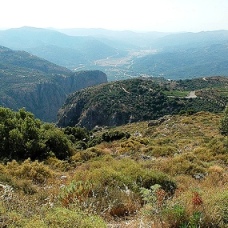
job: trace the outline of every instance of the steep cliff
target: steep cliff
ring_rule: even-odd
[[[146,79],[139,78],[128,80],[112,82],[84,89],[71,94],[67,99],[64,105],[58,112],[58,126],[64,127],[69,126],[82,126],[92,130],[96,125],[101,126],[116,126],[138,121],[157,119],[165,115],[183,113],[189,114],[200,111],[206,111],[217,112],[223,110],[228,101],[226,97],[224,97],[224,91],[227,91],[226,78],[218,77],[212,78],[204,78],[182,81],[164,81],[151,78]],[[193,98],[188,97],[189,89],[197,88],[196,96]],[[186,85],[189,85],[189,88],[185,90]],[[222,86],[220,82],[223,82],[223,88]],[[220,87],[218,91],[218,84]]]
[[[4,47],[0,47],[0,106],[8,107],[16,110],[23,107],[35,114],[35,116],[45,121],[56,121],[56,115],[58,110],[63,104],[67,96],[71,93],[83,88],[107,82],[107,77],[102,71],[89,71],[73,72],[65,68],[61,67],[23,51],[14,51]]]
[[[115,126],[137,121],[160,117],[168,112],[166,111],[173,112],[175,107],[180,111],[180,106],[177,102],[173,101],[169,103],[167,98],[164,94],[160,92],[160,86],[151,80],[135,79],[128,80],[109,83],[90,88],[84,89],[69,96],[64,105],[59,111],[58,116],[58,125],[63,127],[68,126],[72,126],[79,125],[91,129],[97,125],[102,126]]]

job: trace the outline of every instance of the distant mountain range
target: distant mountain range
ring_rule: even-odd
[[[200,47],[196,48],[190,48],[177,50],[163,51],[156,54],[152,54],[136,59],[135,60],[130,69],[134,72],[141,72],[141,73],[157,77],[160,76],[171,79],[182,79],[199,77],[206,76],[212,76],[217,75],[228,76],[228,41],[220,44],[213,44],[209,46]]]
[[[115,31],[103,29],[80,29],[74,28],[76,29],[65,29],[57,30],[68,35],[73,36],[87,36],[94,37],[97,39],[104,39],[124,42],[130,44],[135,47],[146,48],[163,48],[168,49],[166,48],[177,47],[179,50],[181,46],[185,48],[204,46],[223,42],[228,40],[228,31],[224,30],[208,31],[204,31],[196,33],[190,32],[173,33],[157,32],[135,32],[126,30],[124,31]]]
[[[81,37],[69,36],[54,30],[37,28],[29,27],[21,27],[23,28],[12,29],[0,31],[0,45],[8,47],[15,50],[24,50],[47,60],[66,67],[70,68],[75,67],[81,64],[87,65],[91,61],[103,58],[116,54],[116,50],[113,48],[92,37],[85,36]]]
[[[213,31],[194,33],[165,33],[153,32],[141,33],[129,31],[113,31],[101,29],[65,29],[57,31],[53,29],[46,29],[27,27],[0,31],[0,45],[16,50],[23,50],[59,65],[66,67],[72,70],[100,70],[106,73],[109,81],[132,78],[132,77],[144,75],[153,76],[161,76],[166,78],[179,79],[184,79],[205,76],[221,75],[228,76],[227,60],[228,31]]]
[[[115,31],[104,29],[92,29],[75,28],[71,29],[65,29],[57,30],[68,35],[73,36],[87,36],[94,37],[99,40],[110,45],[110,46],[114,47],[118,49],[120,48],[125,50],[131,48],[147,48],[149,47],[155,42],[161,38],[166,36],[170,34],[171,33],[155,32],[147,32],[143,33],[135,32],[127,30],[121,31]]]
[[[24,51],[14,51],[6,47],[0,46],[0,106],[8,107],[15,110],[24,107],[29,111],[33,112],[35,116],[45,121],[55,122],[57,112],[69,94],[83,88],[107,82],[107,77],[102,71],[89,71],[73,72],[68,69],[49,62],[47,60],[41,59]]]

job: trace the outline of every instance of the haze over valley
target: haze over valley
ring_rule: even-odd
[[[167,79],[183,79],[215,75],[226,76],[228,71],[227,64],[228,58],[227,53],[228,41],[228,30],[193,33],[172,33],[150,32],[140,33],[128,31],[113,31],[102,29],[63,29],[59,31],[48,29],[25,27],[20,28],[0,31],[0,44],[15,50],[24,50],[32,54],[74,71],[87,70],[101,70],[106,73],[109,81],[124,79],[141,76],[163,77]]]

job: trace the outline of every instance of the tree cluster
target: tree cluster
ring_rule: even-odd
[[[59,159],[66,159],[73,155],[76,150],[86,149],[94,146],[104,141],[111,141],[118,140],[124,137],[129,138],[131,134],[118,131],[112,132],[106,132],[101,136],[92,135],[94,134],[85,128],[75,127],[58,128],[54,124],[44,123],[34,117],[32,113],[28,112],[24,109],[21,109],[17,112],[12,111],[11,109],[0,107],[0,160],[6,160],[6,161],[14,159],[19,160],[24,160],[28,158],[33,160],[37,159],[42,160],[50,156],[54,156]]]
[[[70,145],[69,141],[63,131],[57,128],[52,124],[46,124],[42,123],[39,119],[36,119],[32,113],[28,112],[24,109],[20,109],[17,113],[7,108],[0,107],[0,158],[3,159],[10,159],[8,160],[17,159],[21,160],[29,158],[34,159],[43,159],[51,155],[55,156],[60,159],[64,159],[70,156],[71,152]]]

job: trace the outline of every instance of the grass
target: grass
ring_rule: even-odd
[[[67,161],[61,161],[52,157],[43,162],[27,160],[23,162],[12,161],[5,164],[0,164],[0,195],[2,200],[0,204],[0,227],[105,227],[120,224],[120,227],[129,227],[127,223],[134,227],[146,226],[163,227],[226,227],[228,223],[228,146],[228,139],[219,134],[218,126],[222,115],[202,112],[189,116],[171,116],[160,125],[148,127],[148,122],[139,122],[117,127],[113,130],[131,133],[131,137],[109,142],[104,142],[89,149],[76,151],[74,155]],[[5,190],[4,186],[9,186],[13,188]],[[157,184],[161,188],[152,188]]]

